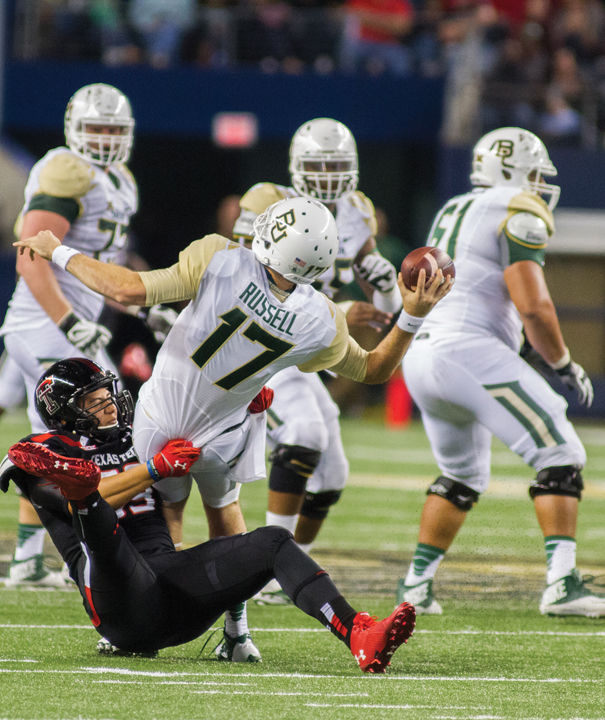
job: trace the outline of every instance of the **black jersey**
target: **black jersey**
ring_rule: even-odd
[[[43,444],[53,451],[64,456],[89,460],[98,465],[101,471],[101,478],[126,471],[140,463],[133,446],[130,428],[113,433],[106,443],[99,444],[87,438],[54,431],[30,435],[22,440]],[[119,522],[138,551],[145,557],[175,550],[161,511],[161,499],[156,490],[151,487],[135,496],[129,503],[116,511]],[[56,502],[44,502],[41,508],[35,501],[35,492],[32,499],[44,525],[51,525],[48,529],[59,551],[69,566],[80,552],[79,543],[71,528],[72,519],[67,502],[57,489],[47,485],[44,491],[57,493]],[[59,527],[68,523],[70,527]]]

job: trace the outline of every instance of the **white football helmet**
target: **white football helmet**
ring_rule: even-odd
[[[358,158],[355,140],[349,129],[341,122],[328,118],[317,118],[304,123],[295,133],[290,144],[290,163],[289,168],[293,186],[300,195],[325,202],[332,202],[349,194],[356,189],[358,181]]]
[[[252,250],[260,263],[273,269],[289,281],[298,284],[310,284],[333,264],[338,252],[338,235],[334,217],[327,207],[318,201],[302,197],[282,199],[271,205],[255,219],[253,226]]]
[[[504,127],[492,131],[483,136],[473,148],[472,172],[470,178],[472,185],[483,186],[510,185],[519,187],[544,196],[551,210],[555,209],[560,193],[560,186],[543,182],[543,176],[557,176],[557,170],[551,161],[546,148],[542,141],[532,132],[516,127]]]
[[[130,103],[127,97],[115,87],[101,82],[81,87],[72,97],[67,104],[64,122],[64,128],[67,145],[75,154],[90,162],[106,166],[116,162],[126,162],[129,157],[133,141],[134,125]],[[110,129],[103,132],[97,132],[100,126]]]

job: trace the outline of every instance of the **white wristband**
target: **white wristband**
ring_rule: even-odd
[[[425,318],[410,315],[402,308],[401,312],[395,325],[405,332],[412,334],[416,333],[421,326]]]
[[[80,253],[80,251],[65,245],[60,245],[54,249],[51,259],[53,263],[65,270],[68,262],[73,256]]]

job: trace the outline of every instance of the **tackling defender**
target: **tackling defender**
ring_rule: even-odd
[[[406,577],[399,582],[397,598],[416,603],[419,612],[439,614],[443,611],[432,592],[433,576],[469,512],[489,484],[491,440],[494,434],[537,472],[529,490],[544,539],[547,560],[546,587],[539,605],[542,614],[605,616],[605,599],[589,592],[576,568],[576,522],[583,485],[581,471],[587,458],[583,445],[566,415],[567,403],[519,354],[523,328],[530,343],[584,405],[591,406],[594,388],[582,367],[571,360],[543,274],[546,246],[555,229],[552,212],[559,198],[560,187],[544,182],[543,177],[557,174],[542,141],[530,131],[508,126],[484,135],[474,147],[471,180],[474,190],[449,200],[435,218],[426,244],[441,247],[456,261],[456,290],[430,315],[403,361],[405,380],[418,407],[441,474],[429,487],[422,514],[417,547]]]
[[[272,203],[283,198],[304,197],[322,201],[334,215],[339,238],[338,252],[334,263],[314,280],[314,286],[330,298],[337,297],[339,289],[357,279],[371,302],[349,302],[341,304],[349,327],[369,324],[384,327],[401,307],[401,299],[396,285],[397,271],[377,250],[375,238],[377,227],[373,203],[358,188],[358,158],[355,140],[349,129],[342,123],[330,118],[316,118],[304,123],[293,135],[289,152],[292,187],[265,182],[254,185],[240,199],[241,212],[233,228],[233,239],[250,244],[254,219]],[[308,552],[332,506],[338,501],[348,478],[349,467],[341,439],[338,407],[317,374],[302,373],[296,366],[280,371],[268,384],[275,390],[274,402],[267,418],[269,443],[271,447],[268,504],[266,523],[281,526],[293,532],[296,541]],[[262,604],[284,603],[288,600],[274,581],[257,596],[256,601]]]
[[[151,482],[189,469],[200,453],[184,440],[172,440],[148,462],[139,464],[132,444],[130,422],[132,403],[126,392],[116,393],[116,377],[85,358],[71,358],[54,364],[39,380],[35,391],[36,405],[50,432],[29,437],[11,447],[0,467],[0,488],[6,490],[10,479],[33,501],[82,595],[83,603],[93,625],[114,652],[153,655],[161,648],[191,641],[211,627],[227,606],[243,601],[276,575],[297,606],[331,630],[350,650],[363,672],[384,673],[395,650],[408,639],[414,629],[414,608],[405,602],[382,622],[354,610],[336,588],[327,574],[295,544],[290,533],[280,528],[261,527],[252,533],[214,540],[176,553]]]

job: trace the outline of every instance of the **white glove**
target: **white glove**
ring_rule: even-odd
[[[556,371],[563,383],[577,394],[580,404],[590,407],[592,405],[594,394],[592,383],[585,371],[578,363],[571,361],[568,364]]]
[[[354,267],[360,278],[366,281],[375,289],[384,294],[389,292],[396,287],[397,278],[397,274],[392,263],[377,252],[372,252],[364,256],[359,264],[355,263]]]
[[[111,341],[112,334],[107,328],[102,325],[86,319],[80,318],[72,311],[67,314],[61,321],[58,326],[66,336],[69,341],[86,355],[93,357]]]
[[[178,318],[178,314],[174,309],[160,305],[155,305],[150,308],[147,315],[146,320],[147,325],[153,332],[155,340],[160,344],[163,343],[172,327]]]

